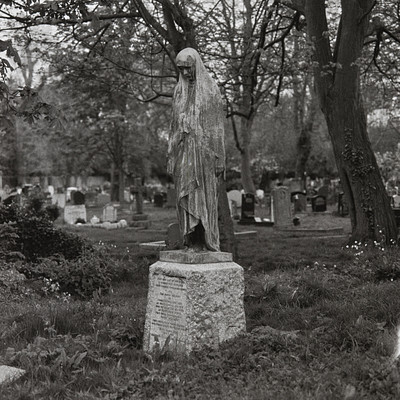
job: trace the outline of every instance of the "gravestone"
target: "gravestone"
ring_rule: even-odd
[[[167,191],[167,201],[166,206],[170,208],[175,208],[176,206],[176,192],[175,188],[168,188]]]
[[[289,181],[289,188],[290,192],[302,192],[303,188],[303,181],[300,179],[293,179]]]
[[[173,223],[168,225],[167,232],[166,245],[168,250],[173,250],[182,249],[183,247],[183,241],[182,237],[178,223]]]
[[[58,205],[60,208],[64,208],[66,204],[66,197],[65,193],[55,193],[52,197],[52,204]]]
[[[132,185],[130,189],[131,194],[135,195],[136,210],[136,214],[142,214],[143,212],[143,193],[142,178],[138,177],[139,178],[135,178],[133,187]]]
[[[294,203],[294,212],[297,213],[305,212],[307,209],[307,196],[305,192],[300,191],[298,192],[292,192],[291,195],[292,202]]]
[[[66,205],[64,208],[64,221],[69,224],[75,224],[78,220],[82,220],[86,222],[87,218],[86,208],[85,205]]]
[[[160,260],[150,267],[148,299],[144,335],[144,351],[149,352],[159,349],[168,348],[176,352],[188,353],[193,350],[206,346],[216,348],[224,341],[235,337],[239,334],[245,332],[245,318],[243,306],[244,284],[242,267],[232,261],[231,253],[214,252],[194,253],[179,251],[161,251]]]
[[[348,204],[344,196],[344,192],[340,192],[338,195],[338,212],[340,216],[345,216],[349,214],[349,211]]]
[[[159,349],[188,353],[193,350],[204,347],[218,348],[221,343],[245,332],[245,317],[243,304],[244,290],[243,268],[232,261],[232,254],[219,252],[220,242],[218,227],[217,196],[217,186],[220,174],[225,170],[224,127],[224,115],[221,94],[217,84],[208,73],[197,51],[191,48],[186,48],[177,55],[176,64],[180,72],[178,86],[172,99],[173,113],[169,141],[168,164],[167,170],[173,177],[177,193],[177,213],[179,224],[186,249],[182,250],[162,251],[158,262],[149,267],[149,285],[143,345],[144,351],[149,352]],[[183,132],[191,132],[182,147],[180,139]],[[195,116],[202,115],[202,119]]]
[[[97,205],[97,197],[98,193],[94,191],[90,191],[85,194],[85,205],[88,207],[96,207]]]
[[[250,193],[242,194],[241,220],[241,222],[250,222],[254,221],[255,211],[255,198],[254,194]]]
[[[100,193],[97,195],[96,202],[98,207],[103,207],[107,204],[110,203],[111,199],[111,198],[110,194],[106,193]]]
[[[55,191],[54,186],[50,185],[49,185],[47,190],[51,197],[54,195]]]
[[[164,199],[164,197],[162,193],[160,192],[156,192],[154,196],[154,205],[157,207],[163,207]]]
[[[112,204],[108,204],[103,207],[103,211],[102,220],[104,222],[113,222],[117,221],[117,209]]]
[[[84,205],[85,203],[85,194],[82,192],[78,190],[79,191],[73,191],[71,194],[72,203],[75,205]]]
[[[235,217],[239,217],[239,211],[238,209],[242,207],[242,193],[238,190],[232,190],[227,193],[228,200],[230,205],[231,212],[231,216],[235,218]]]
[[[400,196],[396,194],[392,197],[393,203],[393,207],[396,208],[400,208]]]
[[[290,197],[290,193],[288,187],[284,186],[278,186],[272,190],[273,212],[273,218],[274,226],[278,227],[287,227],[292,225],[292,218]]]
[[[326,197],[321,195],[317,195],[317,196],[312,197],[311,201],[312,203],[312,211],[317,212],[324,212],[327,210],[326,201]]]

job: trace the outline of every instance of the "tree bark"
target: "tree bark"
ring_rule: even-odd
[[[250,143],[251,131],[252,123],[252,119],[248,119],[243,117],[241,119],[241,135],[242,139],[241,150],[241,177],[243,188],[246,193],[251,193],[255,194],[255,187],[252,176],[251,171],[251,166]]]
[[[374,4],[372,0],[361,2],[354,0],[342,0],[342,15],[333,55],[330,47],[324,3],[319,0],[306,0],[305,13],[309,38],[312,42],[315,60],[317,64],[314,75],[321,108],[326,118],[340,178],[349,207],[352,226],[351,240],[365,241],[372,240],[384,241],[389,244],[397,240],[397,228],[393,212],[390,205],[367,133],[366,115],[363,107],[360,89],[360,73],[359,62],[371,12]]]

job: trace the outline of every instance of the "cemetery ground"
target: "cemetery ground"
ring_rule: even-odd
[[[365,245],[356,243],[345,248],[346,235],[328,235],[310,236],[303,233],[276,231],[271,227],[235,226],[235,230],[258,230],[257,238],[239,240],[237,263],[244,267],[246,289],[244,298],[248,332],[235,339],[223,344],[219,350],[205,349],[186,356],[172,355],[165,348],[150,356],[143,353],[142,343],[148,280],[148,268],[157,258],[157,253],[139,249],[138,243],[164,239],[166,226],[175,220],[174,209],[153,208],[150,204],[144,209],[153,223],[149,230],[120,229],[111,231],[86,227],[67,227],[56,222],[60,229],[85,237],[95,245],[95,252],[81,255],[89,264],[103,267],[84,276],[86,287],[70,296],[54,281],[40,279],[2,280],[0,326],[0,364],[23,368],[27,373],[14,382],[0,386],[1,400],[72,399],[382,399],[400,398],[400,365],[395,358],[400,310],[400,255],[397,248],[386,248],[378,243]],[[349,220],[327,213],[300,216],[300,228],[343,227],[345,234],[349,232]],[[84,261],[71,261],[67,266],[73,272],[73,267],[88,268]],[[4,264],[0,270],[3,274],[6,266],[21,266],[18,261]],[[54,266],[48,257],[42,264],[42,269]],[[89,293],[89,289],[96,286],[97,281],[102,288]]]

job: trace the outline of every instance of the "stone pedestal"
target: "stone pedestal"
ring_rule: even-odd
[[[147,229],[150,227],[151,223],[152,222],[148,219],[148,215],[144,214],[133,214],[132,216],[132,220],[129,225],[132,227]]]
[[[194,349],[206,346],[217,348],[221,342],[235,337],[245,331],[245,317],[243,304],[244,288],[243,268],[232,261],[231,253],[215,252],[203,252],[197,253],[177,250],[160,252],[160,260],[150,267],[148,300],[144,336],[144,351],[150,352],[158,348],[162,349],[166,347],[175,352],[189,352]]]

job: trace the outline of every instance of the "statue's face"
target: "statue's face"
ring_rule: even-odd
[[[189,83],[193,83],[195,81],[196,75],[195,61],[189,56],[186,60],[178,60],[177,62],[177,66],[183,78],[184,79],[189,81]]]
[[[183,78],[187,80],[191,83],[194,82],[195,78],[195,68],[192,66],[178,66],[178,68]]]

